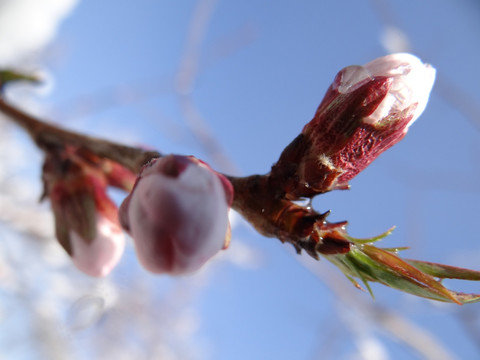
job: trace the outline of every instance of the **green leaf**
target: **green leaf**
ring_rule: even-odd
[[[34,83],[39,83],[40,79],[35,75],[30,74],[26,74],[12,70],[6,69],[4,70],[0,70],[0,90],[3,90],[4,86],[7,84],[12,82],[23,81]]]
[[[395,226],[394,226],[389,229],[383,233],[377,236],[369,238],[362,239],[358,238],[354,238],[346,234],[346,238],[355,244],[359,245],[362,244],[366,244],[376,242],[382,240],[393,232],[395,228]]]
[[[424,261],[405,259],[405,261],[420,270],[432,276],[439,278],[445,278],[467,280],[480,281],[480,271],[473,270],[457,267]]]
[[[435,300],[460,304],[480,301],[480,295],[474,294],[465,294],[452,291],[444,287],[441,282],[433,277],[473,280],[480,280],[480,272],[456,267],[413,260],[404,260],[388,249],[383,249],[367,244],[352,244],[350,251],[345,254],[325,255],[325,257],[341,269],[344,274],[359,288],[353,277],[359,278],[373,296],[367,281],[374,281],[399,290],[418,296]]]

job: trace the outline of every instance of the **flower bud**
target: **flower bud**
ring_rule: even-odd
[[[120,207],[120,220],[123,226],[132,236],[140,262],[148,270],[154,273],[185,274],[198,269],[227,244],[226,238],[229,233],[228,215],[229,207],[233,198],[233,189],[228,179],[214,171],[206,164],[191,156],[170,155],[154,160],[145,166],[138,178],[133,190]]]
[[[416,56],[400,53],[379,58],[363,66],[349,66],[339,72],[327,92],[314,117],[304,128],[302,132],[284,151],[279,160],[272,168],[271,176],[273,181],[280,182],[287,198],[294,199],[309,197],[332,190],[349,188],[348,182],[374,160],[378,156],[403,138],[411,124],[418,118],[425,108],[435,77],[435,69],[427,64],[423,64]]]
[[[124,235],[118,220],[117,207],[106,194],[107,178],[100,168],[94,167],[91,163],[83,161],[76,151],[71,149],[47,152],[46,158],[43,169],[44,197],[49,197],[54,215],[56,235],[59,242],[71,257],[74,264],[81,271],[91,276],[105,276],[112,270],[119,260],[123,252],[124,246]]]

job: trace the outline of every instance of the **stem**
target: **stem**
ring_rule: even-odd
[[[299,254],[303,249],[314,258],[318,260],[318,254],[327,255],[344,254],[350,251],[351,242],[345,238],[344,229],[346,222],[332,223],[325,220],[329,213],[320,214],[311,208],[299,205],[277,194],[277,188],[272,185],[272,178],[268,175],[255,175],[247,177],[227,177],[234,187],[234,197],[232,208],[239,212],[259,233],[267,237],[275,237],[282,241],[291,243]]]
[[[106,140],[84,135],[71,131],[66,130],[38,119],[33,116],[26,113],[7,103],[4,99],[0,97],[0,112],[4,113],[9,119],[26,130],[38,147],[42,149],[46,149],[54,147],[61,147],[68,145],[83,147],[101,157],[110,159],[124,166],[135,173],[139,172],[144,164],[153,158],[163,156],[155,151],[146,151],[142,149],[128,146]]]

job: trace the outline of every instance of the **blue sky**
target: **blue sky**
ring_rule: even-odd
[[[220,146],[236,168],[236,174],[266,173],[282,151],[310,119],[337,71],[348,65],[365,63],[386,53],[380,39],[387,26],[396,26],[408,36],[412,52],[437,68],[438,80],[426,110],[402,142],[387,152],[351,182],[352,190],[326,194],[314,200],[317,211],[332,210],[331,221],[349,220],[349,233],[357,238],[377,235],[395,224],[398,228],[386,241],[389,246],[411,246],[406,256],[479,269],[480,250],[477,224],[480,211],[480,141],[480,102],[478,61],[480,54],[480,6],[474,1],[308,1],[276,1],[211,1],[214,7],[198,55],[198,70],[190,97]],[[219,170],[228,170],[214,161],[188,130],[179,97],[175,92],[175,75],[180,65],[196,1],[81,1],[60,28],[55,42],[50,46],[45,62],[55,81],[53,92],[43,101],[51,118],[63,125],[97,135],[151,147],[167,152],[198,155]],[[259,254],[261,261],[254,270],[227,262],[221,263],[194,305],[202,316],[198,336],[209,344],[206,359],[358,359],[358,335],[352,330],[355,319],[383,345],[389,359],[415,359],[414,354],[353,311],[341,306],[330,288],[302,264],[290,248],[274,239],[267,239],[256,234],[246,225],[238,225],[232,239],[241,242]],[[377,304],[402,314],[419,326],[431,332],[458,359],[479,357],[480,348],[468,336],[459,319],[462,314],[476,314],[480,309],[478,304],[460,308],[454,305],[439,306],[380,286],[373,286]],[[131,267],[154,286],[164,286],[167,280],[154,278],[138,269],[129,254],[113,276],[121,286],[127,286],[121,275]],[[448,283],[466,291],[480,291],[479,284]],[[457,97],[478,108],[471,110],[457,103]],[[368,301],[368,294],[357,291],[353,295]],[[99,328],[90,330],[89,336],[102,336]],[[337,271],[323,261],[322,271]]]

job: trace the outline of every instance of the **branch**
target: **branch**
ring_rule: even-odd
[[[7,117],[18,125],[25,129],[35,143],[42,149],[62,148],[66,145],[71,145],[81,148],[85,148],[103,158],[107,158],[116,162],[122,165],[133,172],[138,173],[144,164],[154,157],[159,157],[162,155],[155,151],[146,151],[142,149],[121,144],[102,139],[84,135],[71,131],[63,129],[40,120],[22,111],[10,104],[0,97],[0,112],[3,112]]]
[[[332,190],[348,189],[349,181],[379,155],[404,137],[410,124],[419,116],[426,103],[399,104],[395,106],[408,106],[403,109],[391,106],[388,116],[372,120],[373,115],[391,89],[393,81],[406,88],[417,82],[409,78],[408,71],[400,78],[380,73],[376,76],[369,75],[369,71],[380,71],[379,62],[392,66],[405,60],[433,85],[433,69],[408,53],[375,60],[364,67],[352,66],[341,70],[327,92],[314,117],[284,150],[268,174],[243,177],[226,176],[229,181],[222,182],[226,196],[229,205],[232,185],[234,194],[231,206],[250,222],[260,234],[292,244],[299,255],[303,249],[316,260],[323,256],[336,265],[357,288],[362,288],[355,279],[359,279],[372,295],[369,282],[377,282],[421,297],[460,304],[480,301],[480,295],[459,293],[446,289],[438,279],[449,278],[480,281],[480,272],[438,264],[401,259],[397,254],[401,248],[377,248],[373,243],[387,236],[390,232],[368,239],[357,239],[349,236],[346,230],[347,222],[331,223],[326,220],[328,213],[317,213],[310,205],[302,206],[294,201],[316,196]],[[48,124],[17,109],[0,98],[0,111],[26,130],[39,147],[47,153],[43,176],[45,193],[52,201],[56,223],[57,238],[68,253],[74,256],[70,239],[72,228],[84,239],[91,242],[98,235],[97,212],[102,211],[114,227],[119,228],[117,209],[106,193],[106,186],[117,186],[128,191],[132,190],[135,174],[139,174],[144,164],[162,154],[83,135]],[[146,169],[145,176],[155,171],[175,179],[189,166],[196,166],[201,163],[186,157],[174,156],[168,161],[158,162],[154,168]],[[133,190],[122,206],[124,215],[119,217],[124,230],[131,231],[128,210]],[[154,231],[144,240],[159,245]],[[147,207],[159,200],[144,195]],[[133,172],[115,171],[115,164],[119,164]],[[152,229],[156,229],[157,216],[149,216]],[[192,223],[190,216],[182,215],[185,227]],[[99,254],[91,253],[85,258],[85,264]],[[150,194],[148,184],[144,194]],[[205,196],[209,198],[213,195],[207,192]],[[158,204],[159,210],[166,205]],[[194,183],[197,178],[187,180]]]

